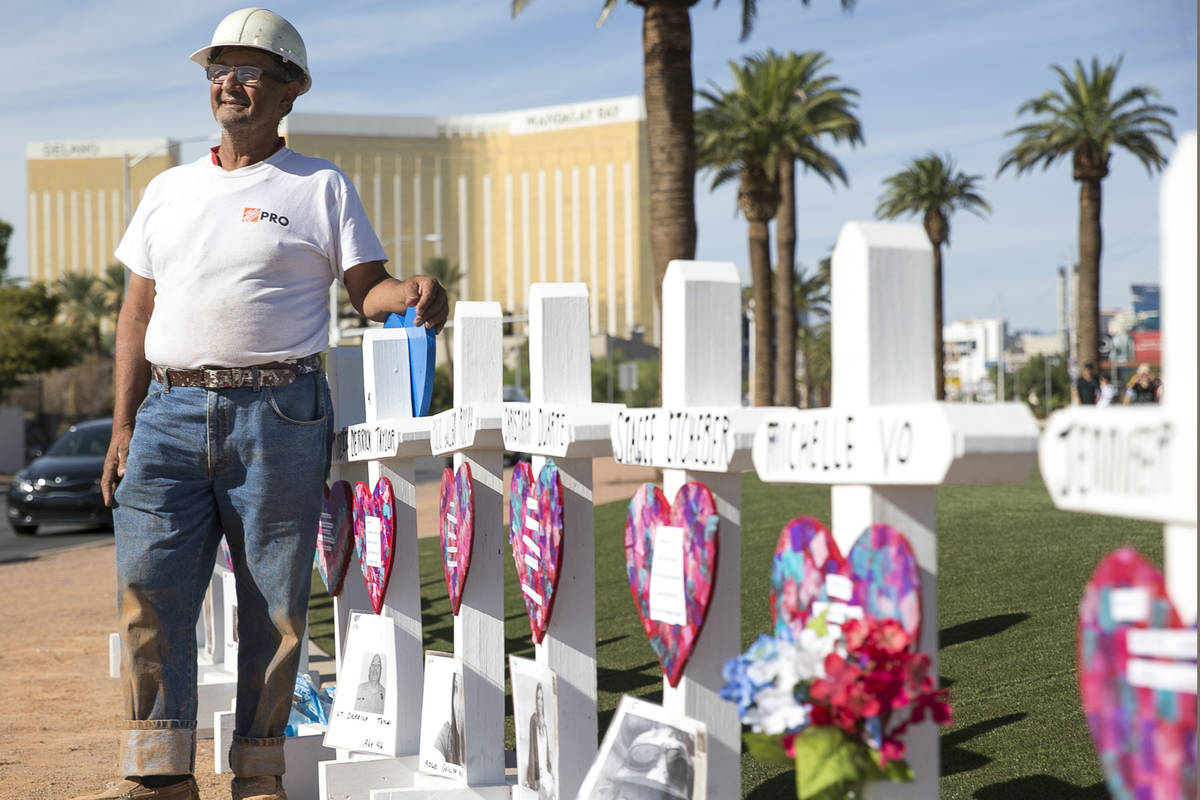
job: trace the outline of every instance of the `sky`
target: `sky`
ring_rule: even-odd
[[[842,84],[857,89],[865,146],[829,146],[849,173],[850,185],[831,188],[816,176],[798,174],[797,259],[810,269],[831,250],[843,222],[873,218],[884,179],[930,151],[951,155],[958,169],[975,176],[993,212],[983,220],[963,211],[951,218],[951,247],[944,253],[946,320],[1004,315],[1012,330],[1055,330],[1057,269],[1077,253],[1078,190],[1068,161],[1018,177],[1010,170],[996,177],[1000,157],[1017,140],[1004,134],[1029,118],[1015,113],[1022,102],[1058,86],[1050,65],[1124,57],[1116,89],[1152,85],[1179,114],[1171,120],[1177,134],[1197,127],[1197,3],[1193,0],[921,0],[861,0],[846,14],[837,0],[759,0],[757,26],[745,42],[739,41],[741,2],[726,0],[715,7],[704,0],[691,10],[695,85],[731,86],[728,63],[766,49],[825,52]],[[621,2],[602,26],[595,25],[603,0],[535,0],[514,20],[508,0],[382,0],[335,3],[281,0],[271,7],[296,25],[307,45],[314,88],[296,104],[304,112],[360,114],[477,114],[639,94],[642,87],[641,9]],[[28,141],[152,137],[196,140],[217,134],[201,69],[187,55],[208,43],[217,21],[235,5],[169,4],[124,0],[45,0],[8,6],[0,38],[0,103],[0,217],[16,227],[9,246],[10,276],[26,274],[25,146]],[[1130,284],[1158,281],[1158,174],[1151,174],[1130,154],[1117,151],[1103,186],[1102,307],[1130,308]],[[747,224],[736,212],[733,185],[710,191],[711,175],[697,176],[698,259],[730,261],[747,273]],[[183,145],[184,161],[203,154],[204,142]]]

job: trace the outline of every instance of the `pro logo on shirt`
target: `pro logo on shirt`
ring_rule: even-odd
[[[257,208],[250,208],[248,207],[243,210],[242,222],[273,222],[286,227],[289,223],[288,217],[284,216]]]

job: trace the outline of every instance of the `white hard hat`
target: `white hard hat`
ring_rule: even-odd
[[[260,8],[246,8],[229,13],[216,27],[210,45],[199,49],[190,56],[191,60],[203,66],[208,64],[213,50],[222,47],[240,47],[264,50],[296,66],[303,72],[300,94],[307,92],[311,85],[311,76],[307,68],[306,51],[303,41],[296,29],[288,21],[271,11]]]

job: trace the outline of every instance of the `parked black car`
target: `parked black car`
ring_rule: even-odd
[[[40,524],[77,524],[83,526],[112,526],[111,510],[104,505],[100,489],[100,478],[111,435],[112,421],[110,417],[82,422],[72,426],[50,446],[46,452],[15,474],[7,495],[7,520],[17,535],[33,535]]]

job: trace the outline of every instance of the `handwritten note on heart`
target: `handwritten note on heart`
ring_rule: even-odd
[[[634,602],[651,645],[671,686],[676,686],[697,641],[706,617],[717,567],[718,537],[718,518],[714,499],[710,490],[700,482],[689,482],[680,489],[670,505],[661,490],[651,484],[642,485],[631,500],[625,527],[625,546],[627,573]]]
[[[549,626],[561,567],[564,538],[562,486],[557,467],[552,459],[547,459],[535,484],[531,465],[525,461],[515,464],[510,482],[509,501],[509,541],[530,624],[533,641],[541,643]]]
[[[319,520],[315,556],[318,570],[330,596],[337,596],[341,591],[348,566],[354,539],[353,530],[353,511],[354,501],[352,488],[347,481],[336,481],[330,486],[323,487],[324,496]]]
[[[1196,798],[1197,789],[1196,628],[1185,629],[1167,594],[1162,574],[1131,548],[1122,548],[1102,559],[1086,588],[1080,605],[1078,628],[1078,671],[1083,708],[1111,796],[1134,798]]]
[[[789,626],[796,632],[802,629],[811,615],[825,611],[828,621],[837,624],[853,616],[891,617],[899,620],[914,644],[919,640],[920,618],[920,571],[910,545],[904,535],[887,525],[873,525],[861,534],[846,557],[842,556],[833,537],[821,523],[813,518],[799,517],[789,522],[781,532],[772,566],[771,610],[777,635]]]
[[[444,576],[454,615],[458,615],[468,573],[472,550],[474,522],[473,487],[470,465],[464,461],[455,472],[448,468],[443,470],[441,486],[439,527]]]
[[[391,570],[395,535],[395,502],[392,484],[387,478],[380,477],[373,492],[369,491],[366,483],[358,482],[355,487],[354,526],[355,543],[369,598],[375,613],[381,612]]]

